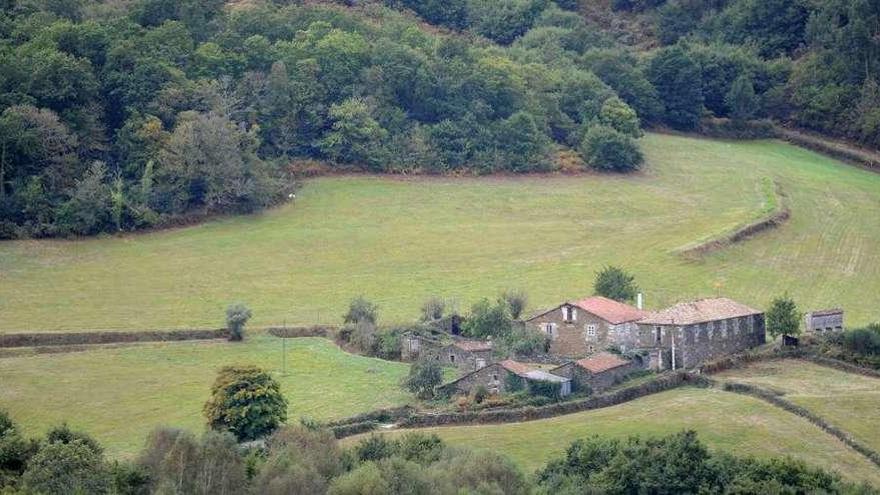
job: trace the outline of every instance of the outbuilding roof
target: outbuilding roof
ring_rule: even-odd
[[[558,383],[562,383],[570,381],[570,379],[565,377],[559,376],[546,371],[540,370],[534,370],[526,373],[525,377],[532,380],[551,382]]]
[[[707,298],[686,302],[682,302],[665,309],[651,312],[638,323],[660,325],[687,325],[759,314],[762,312],[727,298],[719,297],[717,298]]]
[[[592,373],[599,373],[629,364],[630,362],[614,354],[606,352],[601,352],[592,356],[576,361],[575,364]]]
[[[513,373],[526,378],[529,372],[535,371],[533,368],[523,363],[518,362],[513,360],[508,359],[497,363],[502,367],[507,370]]]
[[[827,309],[814,311],[810,312],[810,315],[815,317],[824,316],[838,315],[843,313],[843,309],[839,308],[830,308],[832,309]]]

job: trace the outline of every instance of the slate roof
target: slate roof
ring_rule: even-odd
[[[629,364],[630,362],[614,354],[606,352],[601,352],[592,356],[576,361],[575,364],[592,373],[599,373]]]
[[[666,325],[689,325],[759,314],[763,313],[726,297],[700,299],[687,302],[683,302],[662,310],[652,312],[638,322],[643,324]]]
[[[841,314],[843,313],[843,309],[839,308],[830,308],[832,309],[827,309],[814,311],[810,312],[810,316],[827,316]]]
[[[640,320],[648,314],[648,313],[633,306],[600,296],[594,296],[569,303],[614,324],[618,324]]]
[[[453,345],[465,351],[473,352],[480,351],[491,351],[493,348],[493,344],[489,341],[467,340],[463,340],[461,341],[456,341]]]

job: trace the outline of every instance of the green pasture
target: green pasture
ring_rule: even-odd
[[[240,299],[254,308],[254,325],[337,323],[348,301],[359,293],[379,303],[383,322],[412,320],[426,297],[436,294],[456,299],[463,310],[482,297],[493,297],[505,287],[526,289],[533,309],[590,293],[595,272],[608,263],[620,265],[634,273],[652,309],[686,298],[724,294],[761,308],[773,297],[788,290],[805,309],[843,305],[852,325],[880,319],[871,296],[880,290],[880,176],[778,141],[732,142],[652,134],[640,140],[647,157],[646,170],[633,176],[605,175],[460,178],[346,176],[309,180],[293,202],[259,215],[225,218],[192,227],[140,234],[80,240],[41,240],[0,243],[0,332],[211,327],[221,324],[225,306]],[[780,228],[694,262],[675,254],[676,249],[731,229],[762,214],[767,207],[767,179],[780,184],[793,218]]]
[[[240,343],[220,341],[143,344],[59,354],[50,354],[0,359],[0,409],[6,409],[29,435],[41,435],[50,427],[64,421],[95,436],[113,456],[130,457],[141,448],[148,432],[158,425],[169,425],[199,431],[203,430],[202,406],[209,396],[211,385],[220,367],[231,364],[255,364],[273,372],[289,402],[289,420],[295,422],[304,417],[320,420],[336,419],[379,408],[400,405],[412,398],[399,387],[399,382],[408,372],[408,365],[348,354],[324,338],[286,339],[286,374],[284,368],[282,339],[259,335]]]
[[[814,412],[832,424],[852,434],[854,438],[876,450],[880,450],[880,379],[849,373],[799,360],[786,359],[753,363],[745,368],[730,370],[715,376],[720,379],[753,384],[782,393],[783,397]]]
[[[573,440],[594,435],[622,438],[633,435],[654,436],[664,435],[692,428],[710,448],[742,455],[769,457],[790,455],[813,465],[836,471],[855,482],[866,481],[880,485],[880,469],[833,437],[801,418],[754,398],[712,389],[683,388],[652,395],[612,407],[535,421],[512,424],[426,428],[417,431],[436,434],[451,444],[495,451],[507,455],[523,468],[531,471],[542,467],[549,459],[561,456]],[[346,445],[356,441],[364,435],[345,440]],[[387,434],[398,435],[409,430],[398,430]]]

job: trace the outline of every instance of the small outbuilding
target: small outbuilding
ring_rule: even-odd
[[[493,345],[491,341],[469,340],[457,340],[440,348],[436,354],[436,359],[445,365],[452,365],[463,371],[475,371],[483,368],[493,362]]]
[[[571,394],[571,382],[569,378],[556,375],[513,360],[505,360],[500,362],[490,364],[480,369],[476,370],[440,387],[440,390],[450,395],[457,394],[470,394],[479,387],[483,385],[490,394],[502,394],[528,387],[529,381],[559,383],[559,392],[562,397]]]
[[[825,333],[842,332],[844,329],[844,311],[840,308],[827,309],[814,311],[805,314],[805,327],[806,331],[820,334]]]
[[[588,387],[595,393],[600,392],[623,380],[628,375],[643,368],[635,362],[608,352],[602,352],[583,359],[570,362],[551,370],[553,374],[571,379],[574,391],[584,390]]]

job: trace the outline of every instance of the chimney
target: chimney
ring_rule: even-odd
[[[637,293],[636,301],[636,305],[637,309],[642,310],[643,308],[643,295],[641,292]]]

